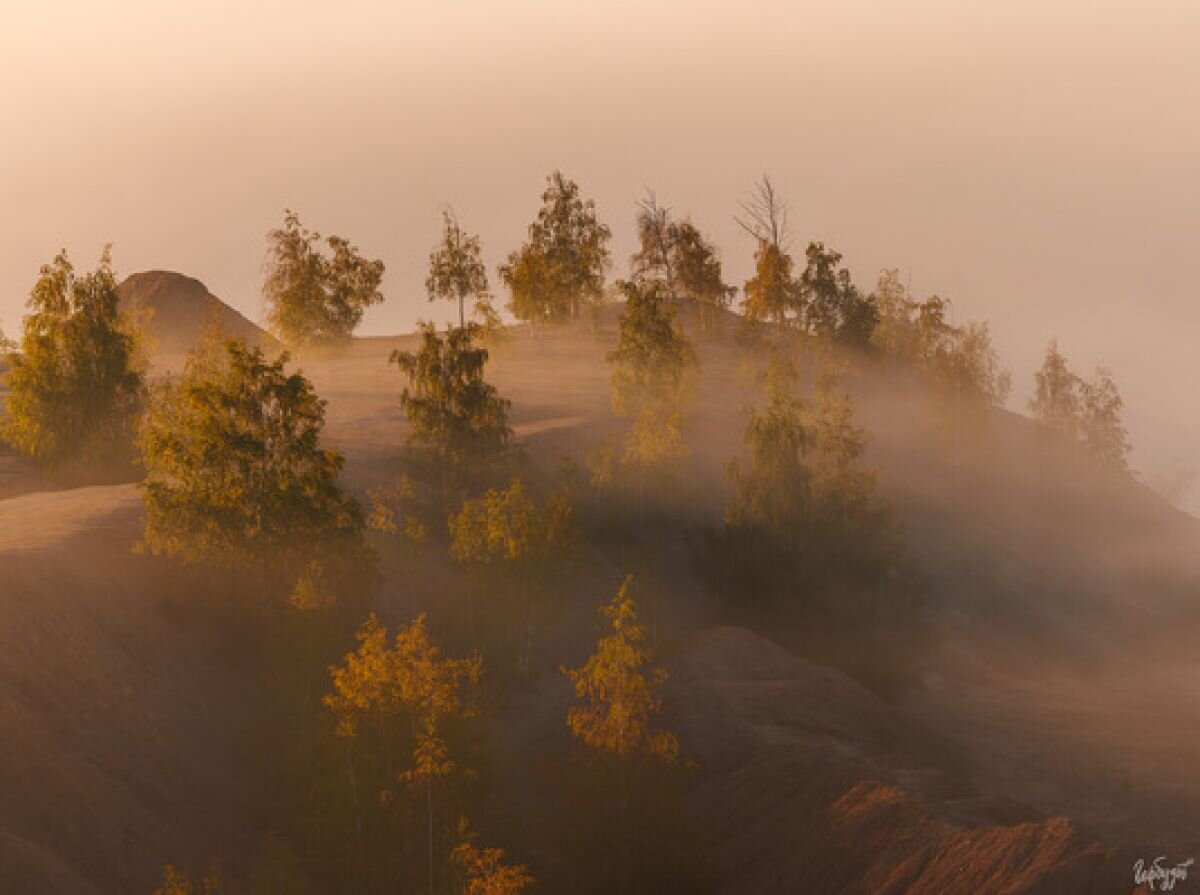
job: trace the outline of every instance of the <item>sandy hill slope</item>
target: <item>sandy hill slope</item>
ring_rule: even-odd
[[[958,429],[948,427],[924,384],[902,370],[861,363],[842,378],[872,438],[869,457],[901,522],[913,569],[923,583],[935,638],[914,688],[888,703],[834,668],[801,657],[775,633],[724,626],[681,544],[658,556],[656,624],[673,645],[664,658],[672,674],[666,705],[686,753],[701,765],[693,805],[723,892],[1129,892],[1133,858],[1193,854],[1200,817],[1200,770],[1191,759],[1200,725],[1200,680],[1192,667],[1200,590],[1200,526],[1132,481],[1103,474],[1011,412],[993,411]],[[239,854],[258,834],[239,739],[249,711],[246,682],[178,614],[163,610],[181,585],[169,567],[129,552],[138,535],[140,507],[132,485],[29,493],[0,502],[0,840],[0,890],[60,893],[149,892],[166,860],[201,864],[211,853]],[[583,324],[537,337],[519,328],[493,353],[488,376],[513,403],[512,422],[534,469],[549,470],[622,428],[611,412],[607,355],[615,336],[613,312],[594,329]],[[406,432],[390,350],[415,346],[415,336],[359,339],[341,357],[297,360],[328,402],[327,440],[346,454],[346,480],[356,491],[394,477]],[[727,489],[723,465],[740,450],[745,407],[759,398],[731,332],[699,343],[701,365],[686,435],[692,451],[679,479],[694,516],[718,524]],[[515,697],[503,720],[509,756],[527,756],[529,745],[563,740],[566,688],[554,668],[579,662],[598,604],[624,571],[614,562],[541,641],[543,674]],[[208,296],[200,283],[170,274],[143,274],[121,286],[142,295]],[[382,605],[407,607],[404,575],[385,579]]]
[[[203,282],[171,271],[148,271],[130,275],[118,287],[124,309],[140,320],[144,320],[151,337],[153,350],[158,353],[173,355],[184,354],[192,348],[206,329],[215,323],[231,336],[245,339],[252,344],[275,345],[272,337],[241,314],[210,293]]]
[[[837,671],[800,659],[745,629],[722,627],[699,634],[675,662],[670,693],[681,738],[705,771],[692,803],[724,893],[793,892],[883,893],[915,895],[973,895],[984,891],[1056,894],[1132,891],[1129,872],[1135,850],[1102,846],[1064,817],[1045,816],[1010,798],[980,796],[960,771],[954,749]]]
[[[0,501],[0,752],[0,891],[45,894],[150,892],[168,854],[177,853],[200,866],[208,857],[195,843],[224,841],[235,854],[256,821],[252,787],[243,770],[238,733],[246,722],[245,682],[219,658],[201,635],[168,616],[169,598],[182,596],[179,573],[150,559],[131,555],[130,548],[139,533],[140,500],[134,485],[116,485],[28,494]]]

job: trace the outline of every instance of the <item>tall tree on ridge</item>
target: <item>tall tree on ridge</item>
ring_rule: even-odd
[[[722,267],[715,248],[689,219],[678,221],[672,219],[668,208],[658,205],[655,195],[651,191],[645,200],[639,203],[637,220],[640,249],[631,258],[631,273],[635,282],[660,282],[672,304],[679,306],[685,303],[695,307],[699,314],[701,331],[706,331],[711,310],[729,305],[735,290],[725,285],[722,278]]]
[[[841,254],[825,247],[823,243],[812,242],[806,250],[806,268],[799,279],[805,313],[804,326],[811,334],[858,347],[866,347],[880,317],[871,297],[862,295],[852,281],[848,270],[840,265],[842,258]]]
[[[1079,394],[1080,380],[1068,367],[1066,358],[1059,350],[1056,338],[1047,345],[1042,367],[1035,373],[1035,393],[1029,405],[1035,419],[1043,425],[1072,441],[1076,440],[1079,434],[1080,401]]]
[[[283,226],[268,233],[268,265],[262,293],[268,305],[268,320],[273,332],[291,348],[333,348],[348,342],[368,307],[384,301],[379,288],[384,271],[383,261],[365,259],[353,244],[340,236],[330,236],[325,240],[329,253],[321,251],[321,234],[304,228],[295,212],[286,210]]]
[[[752,321],[771,321],[780,326],[787,325],[790,316],[802,316],[802,294],[793,273],[794,262],[788,250],[790,235],[787,222],[788,208],[777,194],[769,177],[765,176],[756,184],[754,194],[748,202],[741,204],[745,216],[736,218],[737,223],[756,241],[754,276],[745,284],[744,314]]]
[[[1128,454],[1130,447],[1127,432],[1120,417],[1123,401],[1109,370],[1101,365],[1096,370],[1092,379],[1081,383],[1081,408],[1080,429],[1084,445],[1101,464],[1118,471],[1128,471]]]
[[[509,255],[506,263],[500,266],[499,274],[512,293],[511,310],[519,318],[539,325],[577,319],[586,304],[597,300],[603,295],[604,277],[609,261],[608,242],[611,236],[609,228],[598,220],[594,201],[581,199],[578,184],[556,171],[549,176],[537,217],[529,227],[527,243]]]
[[[428,276],[426,280],[426,288],[430,302],[440,299],[458,302],[460,327],[466,326],[465,303],[469,296],[475,299],[475,311],[486,323],[496,317],[491,305],[487,272],[481,257],[480,238],[463,232],[453,210],[448,208],[443,213],[443,234],[441,242],[430,254]]]

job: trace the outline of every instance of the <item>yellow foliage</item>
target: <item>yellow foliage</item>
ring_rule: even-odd
[[[459,563],[476,563],[542,561],[569,551],[573,544],[572,506],[563,494],[552,494],[540,510],[518,478],[505,490],[489,490],[482,498],[466,501],[458,514],[450,517],[448,522],[451,538],[450,555]]]
[[[165,866],[163,886],[155,891],[154,895],[194,895],[195,888],[188,874],[169,864]]]
[[[461,867],[466,879],[464,895],[516,895],[535,881],[525,865],[510,865],[504,863],[505,853],[502,849],[492,848],[477,849],[468,842],[463,842],[452,851],[452,859]]]
[[[628,576],[616,595],[601,611],[611,624],[613,633],[599,641],[596,651],[580,669],[560,669],[573,683],[578,703],[569,709],[567,723],[576,739],[588,747],[624,758],[640,754],[673,764],[678,758],[679,745],[676,737],[668,731],[654,728],[654,721],[661,713],[661,701],[654,693],[665,681],[668,674],[661,668],[645,668],[651,660],[651,653],[644,645],[647,630],[637,622],[637,607],[630,592],[634,577]]]
[[[397,632],[391,649],[387,644],[387,630],[372,613],[358,631],[359,649],[344,656],[343,665],[330,668],[334,690],[325,696],[324,702],[337,718],[339,736],[356,736],[358,723],[367,715],[406,715],[436,724],[443,717],[456,713],[471,713],[463,694],[465,685],[477,683],[482,669],[481,659],[477,656],[466,659],[444,659],[426,631],[424,613]]]
[[[402,475],[395,485],[382,487],[367,491],[371,504],[366,523],[368,529],[386,534],[401,534],[405,540],[414,544],[424,543],[428,533],[425,525],[417,514],[411,511],[416,501],[416,490],[411,478]]]

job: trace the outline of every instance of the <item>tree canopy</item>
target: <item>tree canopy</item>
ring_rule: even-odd
[[[144,395],[144,378],[133,327],[121,312],[109,249],[105,249],[95,270],[78,276],[64,250],[50,264],[44,265],[30,295],[19,350],[11,354],[3,437],[17,450],[50,467],[71,461],[126,462],[132,457],[134,434]]]
[[[863,463],[867,434],[856,424],[851,399],[836,390],[836,379],[828,369],[819,376],[808,398],[799,396],[797,371],[789,358],[773,355],[764,377],[766,404],[750,410],[744,437],[748,460],[729,465],[734,492],[726,510],[727,586],[762,599],[781,589],[801,590],[833,581],[873,583],[895,563],[895,535],[887,505],[876,495],[875,473]]]
[[[1042,366],[1035,374],[1035,391],[1029,405],[1035,420],[1068,441],[1081,444],[1102,465],[1120,471],[1128,470],[1128,453],[1130,449],[1127,432],[1121,419],[1122,399],[1109,369],[1099,365],[1090,380],[1084,380],[1072,372],[1064,355],[1059,351],[1057,341],[1052,339],[1047,348]]]
[[[151,552],[221,566],[298,569],[314,557],[335,557],[353,563],[362,547],[363,520],[359,506],[337,483],[344,458],[321,445],[325,405],[303,374],[286,372],[287,354],[269,361],[261,350],[236,340],[208,345],[191,356],[181,376],[165,381],[155,391],[139,436],[146,477],[141,486],[146,509],[144,544]]]
[[[644,756],[668,763],[678,760],[679,746],[676,735],[656,724],[662,708],[657,692],[668,676],[662,668],[649,667],[653,657],[645,644],[647,631],[638,621],[637,608],[631,592],[634,577],[629,576],[622,583],[616,595],[599,610],[611,625],[611,633],[599,639],[595,653],[578,669],[563,668],[562,672],[573,683],[577,702],[569,710],[567,724],[576,740],[587,748],[623,759]]]
[[[460,327],[467,325],[465,305],[468,298],[474,298],[473,316],[484,326],[499,324],[498,318],[492,306],[486,269],[483,262],[479,237],[470,235],[463,231],[453,210],[449,208],[443,212],[443,231],[442,240],[430,255],[426,289],[430,301],[441,300],[457,301]]]
[[[612,404],[614,412],[634,421],[625,445],[627,462],[645,467],[686,454],[682,433],[682,409],[687,373],[697,364],[693,347],[676,325],[674,308],[669,305],[664,285],[655,281],[641,283],[623,282],[620,287],[626,299],[619,325],[616,348],[607,356],[612,368]]]
[[[864,296],[853,283],[849,271],[840,265],[842,258],[841,254],[825,247],[823,243],[813,241],[806,250],[806,267],[799,280],[800,310],[804,328],[812,335],[837,340],[850,346],[867,347],[879,318],[879,314],[870,296]]]
[[[764,176],[755,186],[751,199],[742,204],[743,215],[737,218],[737,223],[755,240],[754,275],[745,283],[743,311],[747,319],[753,322],[772,322],[781,327],[799,313],[801,287],[794,274],[794,261],[789,252],[791,236],[788,224],[788,209],[768,177]]]
[[[375,803],[401,802],[392,785],[398,781],[422,791],[427,841],[426,853],[428,892],[436,892],[439,865],[449,868],[454,850],[446,843],[441,850],[436,847],[439,820],[454,811],[435,812],[435,786],[453,775],[466,773],[456,746],[455,725],[476,715],[472,692],[482,674],[482,661],[477,655],[462,659],[445,658],[427,631],[424,613],[397,631],[392,646],[388,645],[388,631],[374,615],[369,616],[358,632],[359,649],[345,655],[341,664],[330,669],[332,688],[323,700],[336,721],[337,736],[353,739],[363,736],[380,754],[368,756],[376,767],[392,768],[395,748],[402,742],[410,754],[405,768],[390,780],[387,773],[373,779],[379,789]]]
[[[456,562],[481,565],[508,564],[525,567],[534,566],[570,552],[575,536],[570,503],[562,493],[551,494],[540,509],[518,478],[506,489],[490,489],[482,497],[464,502],[462,510],[448,519],[451,540],[450,555]]]
[[[364,258],[352,243],[340,236],[330,236],[325,241],[327,252],[321,248],[321,234],[303,227],[297,213],[287,210],[282,227],[268,233],[268,265],[262,293],[268,305],[268,321],[273,331],[285,344],[296,349],[336,347],[348,341],[368,307],[384,301],[379,288],[384,272],[383,261]]]
[[[594,201],[582,199],[578,185],[556,170],[548,178],[540,209],[534,222],[529,226],[527,243],[512,253],[499,269],[499,275],[511,292],[510,309],[519,319],[538,324],[555,323],[577,318],[588,303],[598,300],[603,294],[605,272],[609,263],[608,243],[612,231],[598,219]]]
[[[1078,435],[1080,408],[1079,379],[1069,370],[1065,356],[1059,351],[1057,341],[1052,339],[1047,348],[1042,366],[1035,374],[1035,391],[1029,405],[1034,417],[1039,423],[1073,441]]]
[[[659,282],[673,305],[693,308],[698,312],[702,331],[706,329],[715,309],[729,306],[736,290],[723,283],[722,266],[715,247],[689,219],[678,221],[672,218],[669,207],[660,206],[652,192],[638,206],[637,223],[639,249],[631,258],[631,272],[634,282]]]
[[[446,475],[460,477],[500,459],[508,445],[512,434],[508,422],[509,401],[499,396],[497,389],[483,378],[489,350],[475,344],[480,328],[474,324],[452,329],[442,336],[431,322],[420,325],[421,345],[416,352],[395,350],[390,358],[407,380],[399,399],[410,424],[409,442],[431,451]]]

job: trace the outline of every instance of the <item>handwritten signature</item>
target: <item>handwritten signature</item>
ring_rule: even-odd
[[[1151,892],[1160,891],[1172,891],[1178,882],[1187,879],[1189,869],[1195,862],[1195,858],[1190,858],[1172,867],[1165,866],[1166,856],[1158,856],[1147,866],[1144,860],[1139,858],[1133,866],[1135,886],[1148,883]]]

